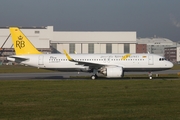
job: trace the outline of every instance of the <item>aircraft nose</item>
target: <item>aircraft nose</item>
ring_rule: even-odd
[[[168,66],[170,68],[172,68],[174,66],[172,62],[168,61],[167,67]]]

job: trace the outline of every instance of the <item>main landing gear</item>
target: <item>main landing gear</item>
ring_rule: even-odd
[[[93,70],[93,75],[91,77],[92,80],[94,80],[98,78],[97,74],[98,72],[98,70],[94,69]]]
[[[97,79],[98,77],[96,74],[94,75],[92,75],[91,78],[93,80]]]

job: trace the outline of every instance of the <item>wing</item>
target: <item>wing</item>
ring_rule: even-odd
[[[74,59],[70,57],[68,53],[64,50],[64,52],[68,60],[72,62],[76,62],[77,64],[75,65],[80,65],[89,66],[90,69],[93,69],[91,68],[95,69],[99,69],[104,66],[108,66],[105,64],[97,63],[87,62],[74,60]]]

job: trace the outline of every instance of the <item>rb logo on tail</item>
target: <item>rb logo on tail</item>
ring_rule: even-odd
[[[25,41],[24,43],[23,38],[24,37],[20,36],[19,36],[17,41],[16,39],[16,47],[19,47],[20,49],[24,47],[25,47]]]

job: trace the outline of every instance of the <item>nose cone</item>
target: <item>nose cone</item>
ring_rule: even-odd
[[[168,68],[172,68],[174,66],[173,63],[168,61],[167,66]]]

